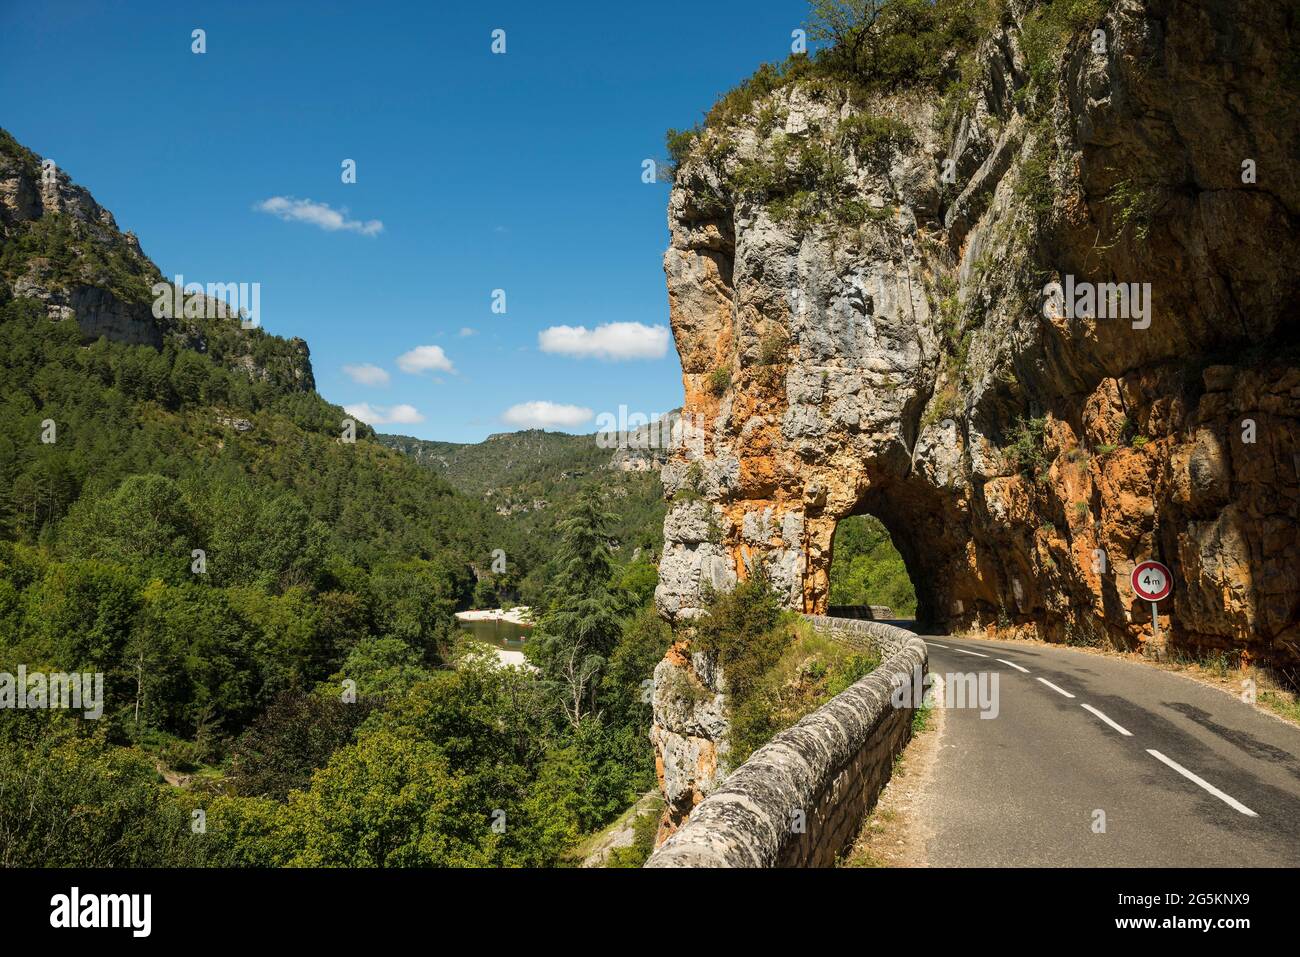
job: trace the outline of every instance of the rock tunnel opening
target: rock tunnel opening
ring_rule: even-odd
[[[917,610],[917,594],[908,566],[883,521],[873,514],[863,512],[844,517],[836,525],[832,539],[829,578],[829,615],[840,617],[868,617],[880,619],[915,619]]]
[[[810,571],[823,582],[825,608],[885,604],[899,618],[913,618],[921,627],[940,627],[948,624],[957,583],[949,579],[960,570],[969,545],[960,514],[951,500],[922,482],[878,476],[851,506],[838,516],[826,514],[828,546],[809,553]]]

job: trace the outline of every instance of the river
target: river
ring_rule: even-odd
[[[469,621],[457,619],[458,626],[471,634],[476,640],[492,646],[498,650],[498,656],[507,664],[523,664],[523,650],[527,637],[532,630],[532,625],[522,625],[502,620],[473,620]]]

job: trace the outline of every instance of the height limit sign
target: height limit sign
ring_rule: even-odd
[[[1131,576],[1131,582],[1134,593],[1141,599],[1150,602],[1152,607],[1153,636],[1158,642],[1159,638],[1158,602],[1169,596],[1172,590],[1172,575],[1166,566],[1156,560],[1146,560],[1136,565]]]

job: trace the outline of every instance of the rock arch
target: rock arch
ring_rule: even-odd
[[[697,430],[662,470],[668,509],[656,604],[668,620],[685,623],[701,613],[705,591],[734,584],[761,557],[790,608],[825,612],[831,539],[838,520],[865,508],[882,518],[908,565],[931,628],[1165,651],[1126,579],[1137,561],[1155,556],[1171,567],[1176,587],[1162,607],[1162,639],[1192,653],[1226,653],[1295,666],[1300,659],[1300,391],[1299,230],[1300,92],[1270,81],[1292,58],[1284,12],[1266,0],[1139,0],[1115,6],[1100,20],[1109,44],[1093,51],[1083,29],[1069,43],[1047,85],[1028,97],[1018,9],[981,41],[970,100],[945,120],[935,91],[900,91],[872,101],[793,84],[765,96],[748,115],[711,128],[677,171],[667,213],[671,237],[664,263],[673,331],[683,370],[685,420]],[[710,662],[690,653],[688,628],[656,671],[654,740],[668,809],[662,836],[680,823],[720,779],[721,682]],[[1150,283],[1150,311],[1140,322],[1075,317],[1044,307],[1044,282]],[[809,219],[779,189],[793,143],[835,155],[838,199]],[[897,119],[909,132],[883,156],[861,156],[835,130],[862,112]],[[668,670],[682,669],[711,695],[707,716],[670,706]],[[1241,157],[1275,172],[1266,187],[1240,181]],[[945,158],[953,158],[957,184],[939,182]],[[1242,442],[1246,419],[1260,424],[1254,444]]]
[[[882,518],[912,571],[922,611],[934,626],[1139,647],[1153,636],[1149,610],[1131,596],[1126,575],[1142,557],[1160,557],[1177,580],[1162,634],[1191,647],[1286,661],[1300,660],[1300,578],[1292,567],[1300,505],[1300,371],[1296,363],[1300,185],[1291,168],[1300,128],[1274,118],[1300,115],[1300,96],[1275,84],[1262,91],[1249,76],[1272,76],[1289,55],[1277,8],[1258,0],[1230,18],[1214,0],[1181,5],[1145,0],[1105,15],[1108,49],[1092,52],[1082,31],[1063,57],[1046,105],[1031,113],[1015,95],[1027,79],[1014,17],[985,39],[977,59],[986,65],[968,111],[944,125],[934,96],[899,94],[865,107],[906,124],[910,141],[885,157],[860,157],[836,136],[846,187],[864,213],[848,223],[834,211],[807,222],[741,183],[736,171],[780,160],[774,137],[800,142],[822,137],[864,106],[795,85],[776,91],[760,105],[777,119],[768,130],[751,117],[705,133],[707,143],[678,169],[669,204],[670,243],[664,262],[673,331],[684,374],[684,416],[698,426],[700,440],[678,449],[662,472],[669,508],[656,602],[674,622],[698,615],[705,586],[727,587],[762,557],[790,607],[817,614],[826,608],[830,540],[837,520],[866,508]],[[1079,282],[1149,282],[1152,307],[1143,322],[1062,317],[1043,308],[1043,280],[1068,276]],[[1154,199],[1139,232],[1112,198],[1139,181]],[[1238,154],[1280,171],[1267,190],[1240,182]],[[956,188],[940,183],[941,157],[955,157]],[[1242,446],[1241,421],[1260,421],[1257,444]]]

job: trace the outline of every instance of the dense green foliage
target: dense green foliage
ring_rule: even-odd
[[[711,596],[708,616],[700,621],[692,647],[715,656],[726,680],[726,699],[729,724],[727,764],[735,768],[777,733],[844,690],[876,667],[878,658],[815,632],[806,621],[793,612],[783,611],[762,568],[730,592]]]
[[[615,452],[598,444],[596,436],[527,430],[493,435],[482,443],[466,444],[430,441],[395,435],[378,435],[381,444],[404,452],[442,476],[458,490],[479,498],[507,519],[504,524],[511,530],[507,573],[484,580],[474,602],[477,607],[539,603],[556,572],[552,547],[564,517],[584,495],[598,489],[609,516],[609,545],[617,560],[634,566],[642,576],[654,574],[653,561],[661,544],[665,505],[657,470],[627,471],[611,468]]]
[[[0,732],[16,746],[0,748],[0,834],[23,834],[5,844],[6,864],[59,863],[49,844],[71,840],[66,860],[107,864],[417,865],[557,863],[582,834],[610,820],[654,783],[641,685],[667,645],[666,626],[633,613],[649,596],[645,562],[622,566],[612,560],[594,496],[567,522],[542,643],[560,660],[570,639],[581,642],[587,685],[575,714],[561,677],[506,670],[473,656],[456,663],[452,612],[472,598],[471,563],[512,534],[504,519],[409,459],[363,438],[353,445],[336,441],[333,412],[313,394],[271,397],[265,408],[221,406],[221,415],[249,417],[246,433],[223,425],[200,393],[190,401],[124,394],[119,383],[131,364],[158,365],[158,381],[170,381],[187,354],[100,342],[82,347],[72,323],[50,323],[30,300],[0,307],[0,377],[7,412],[0,434],[0,467],[14,492],[5,504],[0,560],[0,669],[104,672],[106,712],[99,722],[42,711],[0,713]],[[200,772],[184,793],[159,786],[159,768]],[[57,441],[39,442],[46,417],[57,422]],[[192,811],[207,812],[203,833],[192,833]],[[195,572],[194,549],[203,550],[205,569]],[[361,698],[344,704],[345,681]]]
[[[832,89],[844,90],[856,101],[870,93],[920,85],[942,89],[959,77],[958,57],[973,48],[981,33],[1003,16],[1005,0],[811,0],[808,27],[809,37],[820,46],[813,54],[794,53],[781,63],[766,63],[718,100],[707,114],[701,128],[668,131],[668,149],[675,163],[683,161],[694,149],[704,128],[719,129],[745,121],[769,95],[797,83],[824,93]],[[759,131],[769,128],[770,119],[759,113]]]
[[[830,604],[835,605],[886,605],[901,617],[912,617],[916,610],[916,596],[905,565],[883,524],[872,515],[860,515],[847,517],[837,525],[832,544],[832,563],[830,573]]]
[[[103,216],[90,223],[63,212],[3,223],[0,263],[0,522],[0,673],[102,673],[104,714],[97,720],[78,710],[0,708],[0,865],[278,865],[371,866],[541,865],[565,862],[582,835],[606,825],[654,784],[644,684],[668,644],[668,628],[647,609],[656,576],[648,531],[662,516],[631,479],[597,467],[611,455],[584,436],[560,456],[590,471],[582,483],[526,463],[506,477],[562,486],[530,524],[498,511],[488,489],[461,490],[409,454],[381,445],[364,425],[349,442],[342,430],[345,413],[315,393],[306,346],[223,319],[150,321],[147,295],[158,270]],[[520,588],[529,581],[542,621],[535,644],[541,670],[509,669],[462,638],[452,612]],[[84,338],[76,320],[51,321],[43,302],[12,295],[18,276],[56,290],[89,285],[114,296],[158,347]],[[39,161],[2,134],[0,164],[35,179]],[[564,662],[577,661],[584,682],[575,707]],[[496,548],[507,554],[507,574],[490,570]]]
[[[471,598],[470,558],[488,554],[498,517],[420,468],[370,442],[341,443],[327,421],[342,419],[314,394],[271,396],[262,410],[130,394],[123,384],[130,369],[150,366],[164,383],[194,360],[215,376],[222,371],[209,357],[100,341],[84,348],[75,323],[49,323],[37,303],[17,299],[0,307],[0,476],[12,493],[0,505],[0,608],[0,666],[41,663],[55,670],[104,671],[110,708],[107,719],[117,740],[139,740],[153,732],[185,737],[235,734],[276,695],[329,677],[359,641],[391,635],[409,644],[427,665],[443,660],[452,630],[450,613]],[[253,427],[241,433],[220,421],[232,415],[247,416]],[[54,442],[42,442],[43,420],[54,421]]]
[[[845,77],[866,88],[891,90],[903,85],[934,86],[952,77],[956,51],[970,48],[979,37],[980,16],[996,15],[999,5],[982,0],[813,0],[810,20],[811,36],[826,43],[817,58],[817,66],[826,75]]]
[[[0,544],[0,610],[9,638],[0,643],[0,669],[104,670],[108,711],[98,724],[43,711],[0,715],[2,733],[23,738],[20,747],[0,747],[0,829],[31,835],[6,847],[9,863],[57,863],[40,848],[62,835],[89,848],[81,859],[107,864],[378,865],[555,864],[583,834],[604,824],[654,784],[642,685],[668,644],[667,627],[651,613],[631,614],[648,596],[643,583],[611,562],[590,500],[568,523],[554,600],[539,629],[538,659],[556,662],[542,675],[498,668],[494,661],[470,654],[448,669],[451,613],[469,578],[427,559],[388,560],[366,569],[342,563],[321,524],[270,496],[231,540],[246,547],[228,569],[221,537],[213,539],[209,575],[191,575],[182,546],[207,533],[207,507],[191,507],[178,482],[158,475],[130,476],[102,499],[79,500],[47,544]],[[205,771],[185,793],[159,788],[157,767]],[[564,666],[572,639],[585,684],[573,710]],[[84,802],[98,810],[69,831],[69,812]],[[354,680],[360,700],[343,703],[343,680]],[[190,833],[193,810],[207,812],[203,833]],[[93,511],[97,521],[79,519],[82,507]]]

